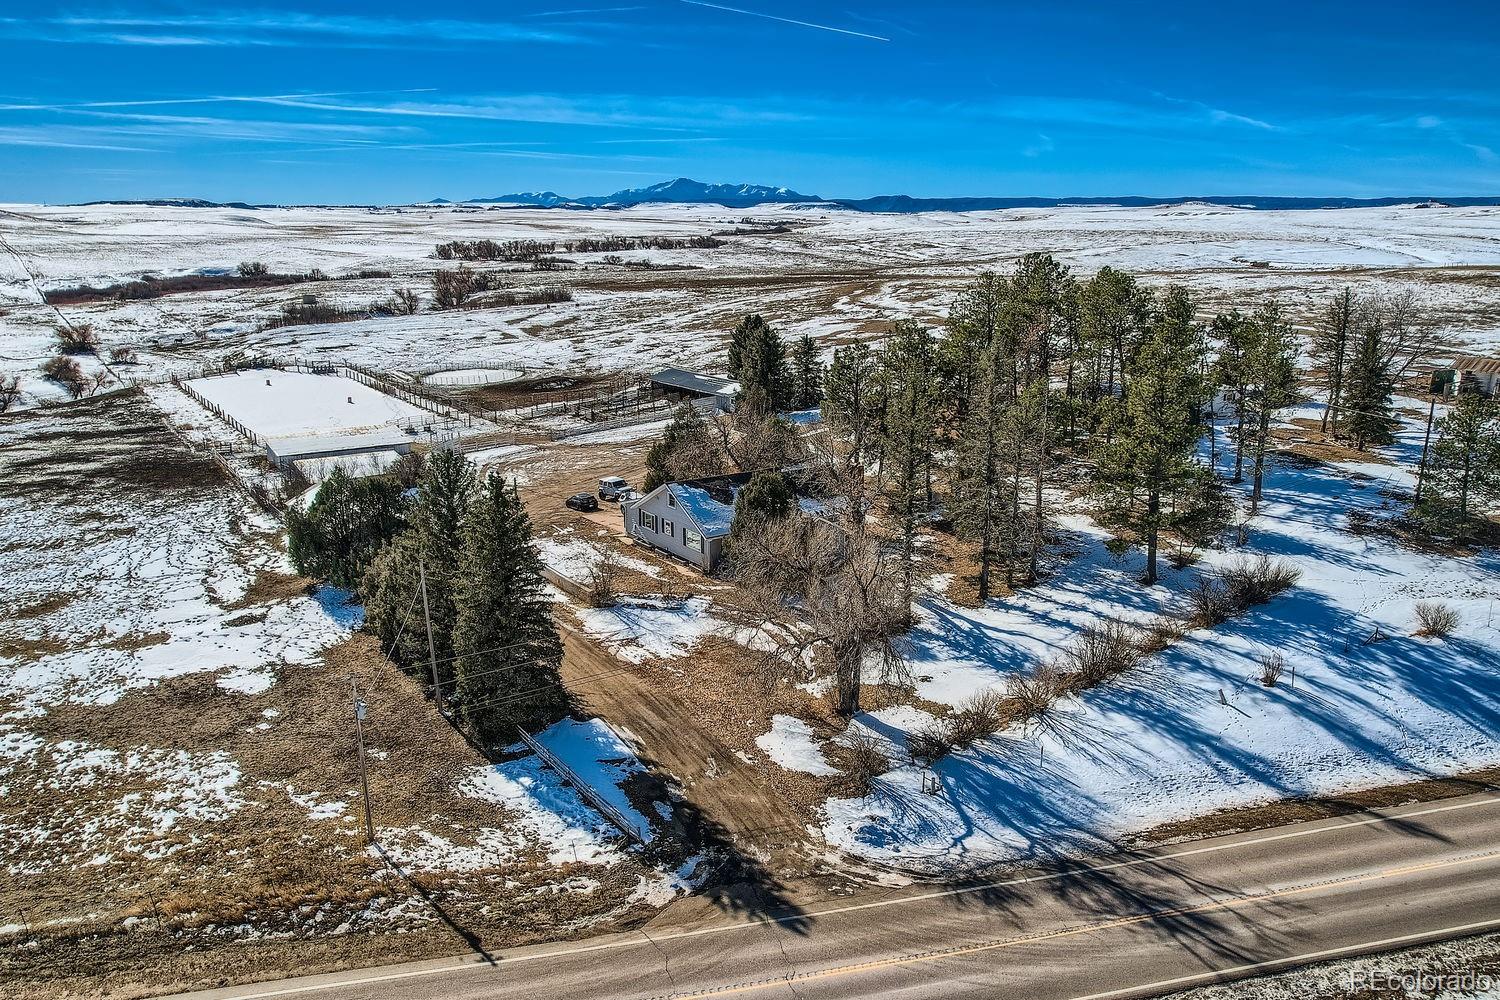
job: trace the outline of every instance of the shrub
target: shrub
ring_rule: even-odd
[[[615,606],[617,594],[617,581],[620,567],[618,559],[613,549],[605,543],[590,546],[594,557],[591,561],[587,574],[587,599],[591,608],[608,608]]]
[[[1161,652],[1170,647],[1182,638],[1187,627],[1181,622],[1166,616],[1160,616],[1137,635],[1136,640],[1137,647],[1142,655],[1153,655]]]
[[[64,325],[54,328],[58,339],[58,349],[65,354],[92,354],[96,352],[99,345],[98,337],[90,323],[81,323],[74,325]]]
[[[1106,622],[1105,624],[1084,629],[1064,653],[1064,661],[1075,676],[1075,686],[1082,688],[1098,685],[1136,666],[1144,655],[1133,628],[1118,622]]]
[[[1005,701],[999,691],[981,691],[967,699],[955,712],[942,723],[944,740],[954,749],[965,749],[980,740],[998,733],[1007,723],[1009,714],[1005,706]]]
[[[392,466],[390,472],[395,481],[404,489],[412,489],[421,483],[426,466],[425,457],[420,453],[413,451],[402,454]]]
[[[1261,672],[1259,679],[1261,684],[1268,688],[1274,688],[1277,684],[1285,669],[1286,664],[1284,655],[1279,650],[1264,655],[1260,658]]]
[[[1043,721],[1051,712],[1056,701],[1070,690],[1069,679],[1054,663],[1043,663],[1029,674],[1014,674],[1008,677],[1005,696],[1009,700],[1014,719],[1023,723]]]
[[[1187,594],[1189,608],[1188,617],[1192,624],[1199,627],[1214,627],[1223,623],[1235,615],[1238,610],[1228,587],[1218,579],[1205,576],[1199,578],[1196,584]]]
[[[1301,577],[1302,571],[1291,563],[1262,554],[1254,557],[1242,557],[1229,565],[1222,572],[1222,579],[1239,611],[1254,605],[1264,603],[1293,586]]]
[[[241,277],[249,278],[266,276],[269,272],[267,265],[261,262],[243,262],[238,265],[238,272]]]
[[[12,375],[8,376],[0,376],[0,413],[6,412],[19,401],[21,393],[19,380],[19,376]]]
[[[953,746],[948,742],[946,728],[942,722],[934,722],[909,733],[907,741],[908,750],[914,761],[929,767],[952,751]]]
[[[86,382],[78,362],[68,356],[55,356],[41,366],[41,370],[46,377],[64,387],[75,399],[81,397],[86,387]]]
[[[1263,555],[1243,557],[1223,568],[1217,578],[1203,576],[1188,594],[1189,620],[1198,627],[1214,627],[1258,604],[1264,603],[1295,584],[1301,575],[1301,570],[1288,562]]]
[[[1457,628],[1461,621],[1461,615],[1457,610],[1443,603],[1422,601],[1415,605],[1415,614],[1419,627],[1415,635],[1436,638],[1446,638]]]
[[[434,297],[433,308],[437,310],[449,310],[463,307],[474,295],[488,287],[487,278],[460,264],[457,269],[436,271],[432,278]]]
[[[117,345],[109,350],[109,359],[112,364],[123,365],[133,365],[138,363],[138,354],[133,348],[126,345]]]
[[[396,288],[387,307],[393,315],[412,315],[418,313],[420,306],[420,298],[414,290],[408,287]]]
[[[836,789],[840,795],[863,797],[870,793],[875,779],[890,769],[890,761],[881,742],[865,730],[851,729],[828,744],[829,755],[833,763],[841,772]]]

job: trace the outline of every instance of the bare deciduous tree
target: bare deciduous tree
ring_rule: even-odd
[[[775,637],[775,647],[766,660],[774,669],[801,678],[832,677],[835,683],[835,711],[847,718],[859,712],[862,683],[867,666],[878,670],[882,683],[910,683],[905,662],[895,640],[909,619],[909,609],[901,597],[899,575],[874,538],[829,522],[793,515],[769,523],[736,543],[734,554],[736,579],[752,597],[753,613],[769,626],[766,633]]]
[[[415,291],[407,287],[402,287],[395,290],[389,305],[390,311],[397,315],[415,315],[420,309],[420,298]]]

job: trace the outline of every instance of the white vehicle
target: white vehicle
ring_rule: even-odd
[[[627,481],[619,477],[604,477],[599,480],[598,495],[599,499],[609,501],[618,501],[633,493]]]

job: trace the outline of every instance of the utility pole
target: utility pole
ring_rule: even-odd
[[[432,679],[436,707],[440,715],[443,714],[443,695],[439,679],[427,590],[425,574],[425,559],[419,555],[419,565],[420,585],[426,625]]]
[[[359,694],[356,680],[351,676],[352,694],[355,714],[359,769],[362,789],[367,844],[373,844],[375,839],[366,765],[366,755],[363,731],[363,724],[366,714],[366,704]]]

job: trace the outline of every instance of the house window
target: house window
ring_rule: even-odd
[[[661,522],[660,533],[671,537],[675,536],[675,526],[673,521],[664,518]]]
[[[675,496],[669,492],[667,495],[667,501],[669,506],[674,507],[676,506]]]
[[[655,532],[657,528],[657,521],[656,516],[643,510],[638,511],[638,525],[642,528]]]
[[[691,550],[701,553],[703,552],[703,536],[697,531],[691,528],[685,527],[683,533],[684,544]]]

